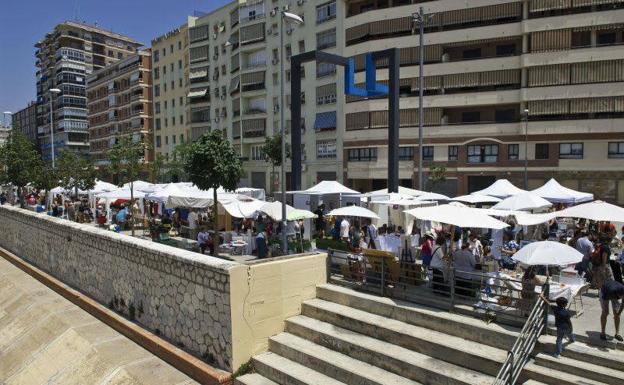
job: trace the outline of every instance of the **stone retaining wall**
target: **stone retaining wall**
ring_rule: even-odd
[[[0,206],[0,246],[10,251],[62,281],[104,304],[118,311],[152,331],[170,340],[177,345],[222,369],[232,371],[232,317],[230,302],[230,270],[239,264],[95,228],[8,206]]]

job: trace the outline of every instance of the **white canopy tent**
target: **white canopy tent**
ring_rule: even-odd
[[[580,204],[576,206],[573,206],[557,212],[556,211],[557,217],[584,218],[597,221],[624,222],[624,208],[598,200],[592,202]]]
[[[513,215],[519,225],[529,226],[536,225],[548,222],[553,219],[557,217],[557,213],[555,212],[543,213],[539,214],[535,214],[524,212],[518,212]]]
[[[483,228],[502,229],[509,226],[504,222],[500,221],[485,214],[476,209],[457,204],[445,204],[443,205],[411,209],[405,212],[420,220],[426,220],[468,228]]]
[[[530,192],[526,192],[511,196],[498,203],[492,207],[493,209],[504,210],[531,211],[529,210],[540,210],[553,206],[550,202]]]
[[[438,204],[436,202],[420,200],[412,196],[398,193],[392,193],[387,195],[377,196],[372,197],[368,207],[373,211],[378,214],[379,218],[375,224],[379,225],[384,223],[400,225],[410,233],[411,233],[414,218],[405,213],[405,211],[413,208],[431,206]],[[387,199],[379,199],[382,197],[387,197]]]
[[[398,194],[411,196],[415,197],[421,195],[425,193],[425,191],[418,190],[405,187],[399,185],[398,190]],[[373,197],[379,195],[388,195],[389,193],[387,188],[383,189],[382,189],[366,193],[365,196],[369,197]]]
[[[264,201],[266,198],[266,194],[264,189],[260,188],[243,187],[235,190],[236,193],[248,196],[252,198],[258,199]]]
[[[131,199],[131,195],[135,199],[138,204],[140,212],[144,213],[143,200],[146,194],[140,191],[133,191],[132,195],[130,189],[121,188],[116,190],[95,194],[95,196],[99,204],[103,199],[108,221],[111,221],[111,216],[110,205],[118,200],[123,200],[128,201]]]
[[[218,201],[221,206],[233,217],[238,218],[254,218],[256,214],[259,209],[267,202],[247,197],[236,196],[236,199],[227,198],[222,195],[218,197]]]
[[[347,206],[335,209],[330,211],[326,216],[340,216],[357,217],[375,219],[379,219],[378,215],[372,211],[363,207],[359,206],[351,205],[353,206]]]
[[[424,193],[416,197],[416,199],[423,201],[449,201],[452,199],[451,198],[445,195],[437,193],[431,192],[424,192]]]
[[[361,194],[357,191],[349,188],[336,181],[322,181],[315,185],[311,187],[304,191],[308,193],[325,194]]]
[[[278,201],[273,202],[263,202],[263,204],[257,211],[261,212],[267,215],[276,221],[282,221],[282,203]],[[286,205],[286,220],[295,220],[309,218],[313,218],[317,216],[313,213],[306,210],[296,209],[289,205]]]
[[[474,194],[459,196],[451,199],[451,201],[455,201],[460,202],[471,204],[494,203],[499,203],[502,199],[496,197],[485,195],[478,194]]]
[[[580,203],[592,201],[594,197],[593,194],[581,192],[565,187],[560,184],[552,177],[548,182],[541,187],[531,191],[533,193],[553,203],[579,204]]]
[[[146,193],[150,193],[155,192],[158,188],[156,185],[145,181],[137,180],[135,181],[126,183],[121,187],[125,189],[130,189],[131,185],[134,191],[140,191]]]
[[[485,189],[473,192],[472,194],[485,195],[491,196],[503,199],[514,195],[522,193],[526,191],[519,188],[515,186],[510,182],[506,179],[498,179],[491,185]]]

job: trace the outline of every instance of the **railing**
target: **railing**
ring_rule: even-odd
[[[440,270],[427,270],[407,251],[398,261],[394,256],[374,250],[369,250],[362,254],[356,254],[330,249],[328,261],[328,281],[339,284],[345,284],[359,290],[394,298],[444,309],[482,316],[488,321],[494,320],[518,326],[524,324],[537,298],[537,293],[523,290],[522,282],[518,279],[502,276],[497,272],[465,271],[451,267]],[[409,250],[408,246],[402,250]]]
[[[496,385],[514,385],[518,379],[534,348],[547,323],[548,310],[548,306],[544,301],[538,300],[535,304],[523,328],[515,342],[498,374],[494,383]],[[543,288],[543,292],[547,298],[549,287],[547,283]]]

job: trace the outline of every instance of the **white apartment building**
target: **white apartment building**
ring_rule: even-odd
[[[619,82],[624,81],[624,2],[617,0],[473,0],[469,2],[452,0],[345,0],[323,1],[301,0],[235,1],[206,15],[189,19],[189,88],[187,96],[191,140],[209,130],[221,129],[242,152],[246,175],[242,183],[271,190],[270,168],[260,149],[266,137],[279,131],[279,109],[286,107],[286,124],[289,128],[289,56],[316,49],[356,58],[356,83],[364,83],[364,53],[396,47],[401,50],[400,115],[400,178],[403,185],[455,194],[468,193],[503,177],[523,187],[525,151],[528,159],[528,188],[534,188],[552,176],[572,188],[594,192],[600,198],[624,203],[624,91]],[[326,64],[307,63],[302,88],[305,102],[302,107],[304,160],[302,184],[304,189],[321,179],[336,179],[364,192],[387,186],[387,98],[345,98],[342,70]],[[446,181],[418,187],[418,29],[411,16],[422,6],[425,14],[424,121],[423,165],[426,176],[432,164],[446,166]],[[279,106],[279,10],[286,7],[306,20],[302,26],[285,25],[286,106]],[[389,78],[383,62],[377,63],[380,83]]]

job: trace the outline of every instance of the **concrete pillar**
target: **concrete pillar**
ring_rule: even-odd
[[[522,6],[522,16],[523,20],[525,20],[529,18],[529,0],[524,0]]]
[[[597,31],[595,30],[591,30],[590,37],[590,43],[591,47],[596,47],[597,45]]]
[[[528,87],[528,69],[526,68],[522,68],[521,71],[521,88],[525,88]]]
[[[523,34],[522,39],[522,53],[524,54],[529,53],[529,35],[527,34]]]

